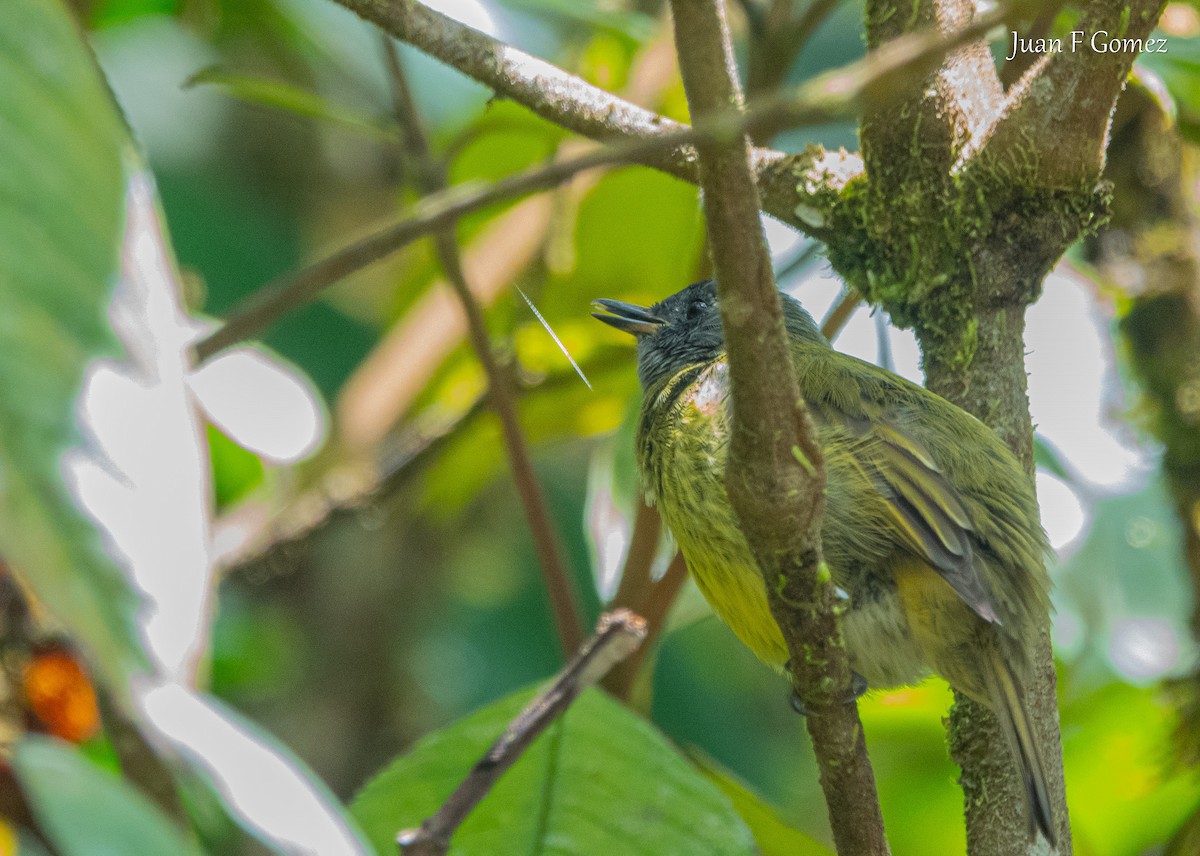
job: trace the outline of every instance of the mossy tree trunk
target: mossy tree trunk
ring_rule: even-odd
[[[985,44],[971,43],[950,54],[940,68],[912,84],[906,96],[865,117],[861,128],[865,175],[847,188],[837,215],[859,242],[830,247],[833,264],[900,325],[914,328],[922,348],[927,386],[991,425],[1032,472],[1032,430],[1027,399],[1023,333],[1025,310],[1038,297],[1043,279],[1068,246],[1099,223],[1106,212],[1106,193],[1100,184],[1110,112],[1136,55],[1055,53],[1041,58],[1006,92]],[[998,724],[987,710],[958,694],[950,725],[951,752],[962,768],[969,852],[974,856],[1038,852],[1027,840],[1021,786]],[[1037,672],[1027,690],[1030,710],[1045,754],[1063,854],[1070,852],[1052,652],[1046,626],[1037,640]],[[971,0],[921,0],[917,3],[868,0],[866,20],[869,45],[875,48],[907,30],[924,27],[961,28],[975,13]],[[1088,3],[1079,28],[1147,36],[1161,11],[1161,3]]]

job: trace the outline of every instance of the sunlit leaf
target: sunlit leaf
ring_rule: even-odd
[[[119,778],[95,767],[70,748],[53,740],[29,736],[18,745],[13,762],[24,789],[29,793],[38,820],[62,856],[175,856],[200,856],[197,846],[168,820],[145,797]]]
[[[536,387],[520,396],[521,423],[532,443],[541,443],[567,436],[593,436],[615,430],[624,415],[625,402],[637,378],[611,362],[608,354],[598,354],[596,359],[580,361],[595,389],[589,391],[569,367],[557,371]],[[489,413],[465,425],[449,439],[426,479],[429,504],[443,511],[459,509],[506,468],[498,424]],[[482,379],[473,355],[464,351],[442,374],[441,383],[435,388],[438,398],[454,398],[458,404],[469,404],[482,390]]]
[[[237,502],[262,483],[264,472],[263,464],[260,458],[240,446],[211,424],[206,426],[206,432],[213,475],[213,488],[216,505],[218,510]]]
[[[657,730],[599,691],[586,692],[567,713],[533,744],[469,816],[452,841],[452,854],[531,852],[650,854],[755,853],[752,837],[724,794],[701,776],[671,747]],[[523,692],[496,703],[425,739],[371,782],[356,799],[352,809],[381,855],[394,853],[396,832],[418,825],[440,805],[531,696]]]
[[[93,5],[91,13],[91,25],[97,29],[124,23],[141,17],[153,15],[172,14],[176,12],[180,4],[180,0],[100,0]]]

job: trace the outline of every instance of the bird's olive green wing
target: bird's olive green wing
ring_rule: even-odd
[[[844,431],[855,437],[854,452],[858,464],[872,486],[884,498],[898,539],[917,556],[925,560],[979,616],[991,623],[1000,623],[992,596],[976,564],[977,557],[973,548],[974,524],[958,493],[923,446],[870,401],[851,402],[843,394],[836,403],[829,399],[808,403],[817,427]]]

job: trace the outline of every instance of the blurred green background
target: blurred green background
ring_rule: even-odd
[[[354,277],[271,328],[264,341],[309,380],[330,425],[323,451],[299,465],[264,465],[213,430],[214,478],[226,533],[253,532],[234,541],[215,629],[212,690],[277,734],[345,798],[420,737],[554,671],[561,661],[534,552],[506,466],[497,423],[478,403],[484,383],[443,285],[431,247],[425,241]],[[260,286],[396,217],[415,199],[396,135],[379,38],[368,26],[326,0],[74,0],[106,73],[150,159],[194,310],[220,317]],[[1191,667],[1195,653],[1187,622],[1193,596],[1180,551],[1180,528],[1156,475],[1158,450],[1136,424],[1135,394],[1112,336],[1115,295],[1091,284],[1082,265],[1066,264],[1046,290],[1082,296],[1049,320],[1065,351],[1074,324],[1093,349],[1072,359],[1097,367],[1093,399],[1068,402],[1087,427],[1067,427],[1038,450],[1063,526],[1055,568],[1064,750],[1077,853],[1116,856],[1155,853],[1200,802],[1200,783],[1177,763],[1170,736],[1175,717],[1159,685]],[[596,618],[633,509],[629,427],[639,404],[631,347],[616,333],[588,319],[588,304],[598,296],[652,302],[705,274],[704,244],[695,188],[645,169],[627,167],[545,195],[538,210],[503,206],[464,219],[457,231],[479,285],[493,277],[486,322],[522,384],[521,416],[588,620]],[[777,807],[786,823],[828,840],[824,808],[803,723],[789,710],[787,685],[755,660],[686,587],[634,698],[664,732],[688,751],[731,772]],[[610,89],[637,92],[649,108],[686,119],[677,71],[651,61],[668,37],[659,3],[540,0],[446,0],[436,6]],[[920,687],[866,698],[861,708],[896,856],[963,852],[960,797],[940,724],[951,698],[945,685],[934,680]],[[407,48],[400,50],[418,102],[453,182],[501,177],[552,157],[566,139],[560,130]],[[861,55],[861,7],[848,1],[825,21],[785,76],[796,81]],[[839,291],[819,253],[777,226],[771,230],[784,284],[821,315]],[[838,343],[915,375],[915,345],[861,308]],[[810,144],[856,147],[850,124],[786,133],[771,144],[793,152]],[[1039,399],[1037,362],[1031,364],[1035,422],[1063,425],[1038,405],[1077,393],[1071,375]],[[592,383],[585,388],[515,288],[534,302]],[[1112,442],[1091,456],[1072,439],[1097,436]],[[1183,29],[1173,58],[1195,50],[1196,32]],[[1036,355],[1062,364],[1064,352],[1031,344]],[[747,29],[734,20],[744,59]]]

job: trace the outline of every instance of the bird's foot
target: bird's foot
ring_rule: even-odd
[[[868,685],[866,678],[856,672],[852,672],[850,695],[844,700],[844,704],[849,705],[853,703],[867,691]],[[791,708],[803,716],[808,716],[808,710],[793,688],[790,697]]]

